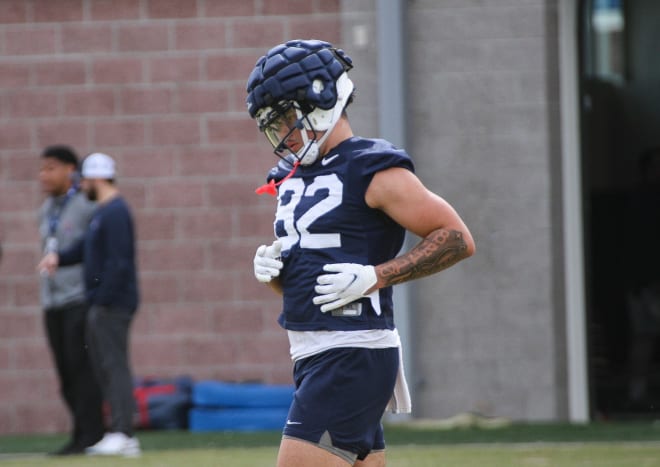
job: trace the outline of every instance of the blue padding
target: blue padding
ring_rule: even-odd
[[[209,380],[197,382],[193,386],[192,397],[194,406],[209,407],[262,408],[288,408],[292,402],[294,390],[294,385],[270,385],[251,383],[229,383]]]
[[[239,409],[223,409],[193,408],[188,412],[189,420],[189,430],[193,432],[214,431],[253,431],[282,430],[286,422],[288,413],[288,409],[282,408],[261,408]]]

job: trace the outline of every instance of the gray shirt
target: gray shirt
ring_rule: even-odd
[[[46,198],[39,211],[39,228],[42,245],[42,249],[45,249],[52,218],[57,218],[57,226],[54,236],[57,240],[57,249],[65,249],[83,237],[95,208],[95,204],[89,201],[84,193],[79,192],[67,198],[67,195]],[[60,267],[53,276],[41,277],[40,292],[41,302],[44,309],[57,308],[81,303],[85,301],[85,290],[83,278],[82,263],[69,266]]]

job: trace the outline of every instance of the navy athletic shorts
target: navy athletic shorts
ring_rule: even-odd
[[[356,454],[361,461],[373,450],[383,450],[385,446],[381,422],[386,407],[392,395],[399,364],[398,348],[373,349],[359,348],[337,348],[296,361],[294,368],[294,378],[296,389],[283,436],[308,441],[341,456],[343,451]]]

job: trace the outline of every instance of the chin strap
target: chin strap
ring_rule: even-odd
[[[277,190],[276,188],[289,178],[293,176],[296,170],[300,164],[300,161],[296,160],[290,172],[282,179],[276,183],[272,178],[268,183],[261,186],[256,189],[255,193],[259,195],[264,194],[268,194],[272,196],[277,196]]]

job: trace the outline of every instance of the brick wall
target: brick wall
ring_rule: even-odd
[[[34,268],[40,256],[35,213],[43,198],[37,180],[40,150],[48,144],[65,143],[75,146],[82,155],[92,151],[105,151],[118,160],[119,186],[133,208],[137,224],[142,304],[132,330],[132,358],[136,375],[190,375],[194,377],[283,383],[291,381],[285,334],[275,322],[280,302],[253,278],[251,261],[255,247],[271,239],[274,199],[257,197],[253,191],[276,160],[244,111],[244,83],[257,57],[274,44],[296,37],[322,37],[338,44],[340,33],[339,1],[241,0],[4,0],[0,2],[0,235],[5,253],[0,267],[0,433],[65,431],[70,426],[58,394],[57,384],[45,339]]]

